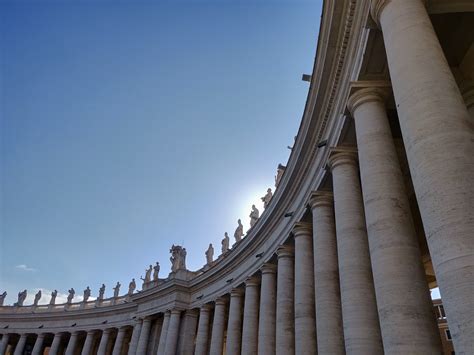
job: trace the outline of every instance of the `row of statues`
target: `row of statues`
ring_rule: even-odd
[[[155,266],[153,266],[150,264],[148,269],[145,270],[145,277],[140,277],[140,278],[144,283],[148,283],[151,282],[152,278],[151,277],[152,271],[153,273],[153,281],[159,280],[158,279],[158,278],[160,270],[160,266],[159,262],[156,262]]]

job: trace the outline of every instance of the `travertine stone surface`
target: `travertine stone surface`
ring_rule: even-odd
[[[45,335],[44,333],[40,333],[37,337],[31,354],[34,355],[39,355],[43,354],[43,347]],[[66,351],[65,355],[70,355]],[[2,354],[1,349],[0,350],[0,354]],[[71,337],[72,339],[72,334],[71,333]],[[71,339],[69,340],[70,342],[71,340]]]
[[[8,345],[9,339],[9,334],[3,334],[1,343],[0,344],[0,354],[4,354]]]
[[[118,331],[116,339],[114,345],[112,355],[121,355],[121,353],[123,346],[124,339],[127,331],[127,328],[123,327],[121,327]]]
[[[214,318],[213,323],[211,340],[210,349],[210,355],[222,355],[224,338],[225,326],[226,303],[227,303],[225,298],[219,298],[215,301]]]
[[[278,261],[277,268],[277,290],[276,313],[276,355],[291,355],[295,353],[294,298],[294,281],[295,277],[294,270],[294,247],[285,245],[279,247],[277,250]]]
[[[242,346],[241,353],[246,354],[253,355],[257,354],[258,342],[259,307],[260,287],[260,278],[253,276],[246,280],[245,285],[244,315],[243,319],[242,340]]]
[[[150,333],[151,325],[151,318],[147,317],[143,319],[139,338],[136,353],[136,355],[145,355],[148,342]]]
[[[366,228],[365,219],[357,166],[357,153],[350,149],[333,149],[329,161],[329,165],[332,171],[338,256],[343,324],[346,353],[351,354],[383,354],[383,350],[378,319]]]
[[[293,231],[295,242],[295,286],[294,290],[295,294],[295,350],[296,354],[316,354],[317,349],[316,334],[316,320],[314,294],[314,267],[313,258],[312,229],[310,223],[299,222],[294,226]]]
[[[242,334],[241,330],[242,326],[242,309],[244,298],[243,299],[244,294],[243,289],[238,288],[231,291],[230,296],[229,315],[227,331],[226,352],[227,355],[240,355],[241,351],[241,338]]]
[[[336,235],[334,214],[333,193],[319,191],[312,193],[309,203],[312,209],[313,227],[314,276],[315,282],[315,304],[316,312],[317,348],[319,354],[324,354],[341,355],[345,354],[340,293]]]
[[[181,314],[180,310],[175,309],[171,311],[169,323],[166,340],[166,345],[164,355],[175,355],[177,348],[177,342],[179,333]]]
[[[209,327],[210,323],[210,317],[211,305],[206,304],[200,307],[200,311],[198,327],[196,339],[195,355],[206,355],[208,350]]]
[[[100,340],[99,347],[97,353],[97,355],[106,355],[107,348],[110,336],[111,329],[105,329],[102,333]]]
[[[374,282],[384,350],[386,354],[415,353],[435,354],[442,352],[438,329],[432,309],[432,303],[422,261],[414,225],[395,146],[392,137],[384,102],[390,93],[380,88],[364,88],[355,92],[349,99],[348,106],[354,118],[357,138],[362,189]]]
[[[473,129],[468,112],[428,15],[423,0],[372,1],[372,13],[381,26],[386,50],[389,69],[402,133],[411,174],[437,280],[443,299],[456,353],[463,354],[472,353],[474,345],[474,244],[472,239],[474,227],[474,146]]]
[[[135,355],[136,353],[139,340],[142,326],[143,319],[140,318],[135,320],[134,328],[133,329],[132,336],[129,347],[129,355]]]
[[[27,338],[27,334],[21,334],[20,338],[15,348],[14,355],[22,355],[23,353]]]
[[[88,355],[92,353],[93,345],[94,345],[95,331],[92,330],[87,332],[86,339],[82,349],[81,355]],[[56,341],[56,337],[58,334],[55,335],[55,339]],[[54,340],[53,343],[54,345]]]
[[[157,354],[158,355],[164,355],[165,350],[166,346],[166,342],[169,325],[169,324],[171,313],[170,311],[166,311],[164,314],[164,318],[162,326]]]
[[[72,332],[70,336],[66,349],[65,354],[68,355],[74,355],[76,351],[77,343],[78,338],[79,334],[78,332]]]
[[[54,336],[52,344],[50,349],[49,352],[50,355],[56,355],[59,353],[59,349],[62,338],[63,333],[56,333]],[[87,343],[87,339],[81,354],[83,355],[90,354],[91,348],[91,347],[88,348],[88,352],[83,352],[86,347]],[[92,345],[93,342],[94,332],[91,332],[92,336],[91,335],[89,344]],[[90,338],[89,337],[89,331],[87,334],[87,338]]]
[[[186,310],[183,320],[183,339],[177,339],[181,345],[179,351],[180,354],[186,355],[190,355],[194,354],[194,347],[195,337],[197,326],[198,311],[194,309]]]
[[[258,331],[258,354],[261,355],[275,354],[276,320],[276,265],[268,263],[263,265],[261,269],[262,275],[261,283],[260,306],[260,311]]]

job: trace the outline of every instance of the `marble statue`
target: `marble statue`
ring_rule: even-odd
[[[106,288],[105,284],[102,284],[102,285],[99,290],[99,294],[98,298],[99,300],[103,300],[104,299],[105,289]]]
[[[237,220],[238,225],[235,231],[234,236],[236,242],[239,242],[242,238],[244,234],[243,231],[243,226],[240,219]]]
[[[54,290],[51,294],[51,298],[49,304],[51,305],[55,305],[55,301],[57,296],[58,291],[56,290]]]
[[[34,299],[33,306],[37,306],[40,299],[41,299],[42,295],[42,291],[40,289],[35,295]]]
[[[171,269],[173,273],[179,270],[186,270],[186,261],[185,261],[187,253],[186,254],[186,249],[178,245],[173,244],[169,252],[173,255],[170,258],[172,265]]]
[[[158,278],[160,270],[160,266],[159,262],[156,262],[156,265],[152,268],[154,269],[153,276],[153,280],[158,280]]]
[[[136,283],[134,277],[131,282],[129,284],[128,295],[131,296],[136,288]]]
[[[151,265],[149,265],[149,268],[144,271],[146,271],[145,276],[144,280],[143,278],[144,283],[150,282],[151,280],[151,275],[153,268],[153,266]]]
[[[256,205],[252,205],[252,210],[249,216],[250,218],[250,227],[252,228],[256,223],[259,217],[259,210],[254,206]]]
[[[266,195],[260,199],[262,200],[264,205],[264,209],[266,209],[270,202],[272,198],[272,189],[268,187]]]
[[[222,254],[225,254],[229,249],[230,239],[227,232],[225,232],[224,237],[221,243],[222,245],[222,250],[221,248]]]
[[[23,291],[18,293],[18,300],[16,304],[14,305],[19,306],[23,306],[23,304],[27,296],[27,291],[26,289]]]
[[[277,188],[280,183],[282,177],[284,172],[285,172],[286,166],[279,164],[277,168],[277,173],[275,177],[275,188]]]
[[[68,292],[69,293],[67,299],[67,304],[71,304],[72,303],[72,299],[73,299],[75,295],[75,291],[72,287]]]
[[[87,302],[91,294],[91,290],[90,289],[88,285],[84,291],[83,296],[83,301],[84,303]]]
[[[114,292],[114,298],[118,298],[119,297],[119,293],[121,285],[120,282],[117,282],[116,286],[113,288]]]
[[[211,265],[213,261],[214,249],[212,245],[212,243],[210,243],[208,248],[206,252],[205,251],[207,265]]]
[[[6,297],[7,293],[5,290],[1,295],[0,293],[0,306],[3,306],[4,305],[4,301]]]

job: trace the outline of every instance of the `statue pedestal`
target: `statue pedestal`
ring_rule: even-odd
[[[183,269],[172,272],[171,272],[168,277],[168,279],[177,279],[186,281],[190,280],[196,276],[196,273],[188,270]]]

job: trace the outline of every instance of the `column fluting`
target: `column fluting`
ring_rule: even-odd
[[[74,332],[70,334],[70,336],[67,347],[66,348],[65,355],[74,355],[75,353],[77,342],[77,341],[79,334],[78,332]]]
[[[210,321],[210,316],[211,306],[208,304],[206,304],[201,306],[200,310],[198,326],[197,334],[196,338],[195,355],[206,355],[208,350],[209,329]]]
[[[122,350],[123,346],[124,339],[127,331],[127,329],[126,327],[122,327],[118,329],[118,331],[117,336],[114,345],[112,355],[121,355]]]
[[[313,239],[315,296],[317,343],[318,354],[345,355],[340,290],[336,235],[333,198],[333,193],[325,191],[318,191],[312,193],[309,203],[312,209],[313,229]]]
[[[245,282],[245,292],[244,309],[242,333],[242,354],[246,354],[253,355],[257,354],[258,344],[258,334],[259,312],[259,301],[260,291],[259,293],[260,278],[256,276],[251,276]]]
[[[267,355],[274,354],[276,349],[276,300],[276,272],[277,268],[275,264],[267,263],[262,266],[261,270],[262,274],[261,281],[260,310],[258,333],[258,355]]]
[[[230,294],[229,314],[227,331],[226,352],[227,355],[240,355],[241,351],[242,329],[242,316],[243,297],[244,293],[242,289],[238,288],[232,290]]]
[[[171,312],[168,329],[167,333],[165,351],[164,355],[175,355],[177,347],[177,342],[179,333],[181,313],[181,310],[173,309]]]
[[[474,199],[474,143],[472,123],[467,109],[427,12],[424,0],[372,0],[372,15],[381,26],[400,125],[412,179],[438,284],[440,289],[456,353],[470,353],[474,347],[474,300],[473,296],[474,274],[474,244],[472,240],[474,225],[473,203]]]
[[[170,315],[171,317],[171,313],[169,310],[164,313],[164,317],[163,321],[162,326],[159,343],[157,354],[158,355],[164,355],[166,347],[166,342],[169,325]]]
[[[226,304],[227,302],[225,298],[221,297],[216,300],[215,302],[214,317],[212,330],[210,350],[210,355],[222,355],[224,338],[225,324]]]
[[[278,257],[277,272],[277,285],[276,308],[276,355],[290,355],[295,354],[295,328],[294,323],[295,319],[294,314],[294,288],[295,286],[294,281],[295,277],[294,268],[294,247],[285,245],[279,247],[276,253]]]
[[[333,149],[328,163],[332,171],[338,258],[344,339],[347,354],[383,354],[383,348],[381,338],[371,266],[363,205],[357,165],[357,154],[354,149]]]
[[[43,354],[43,347],[45,335],[44,333],[39,333],[41,334],[38,334],[32,351],[32,355],[38,355]],[[1,350],[0,353],[1,355]],[[68,355],[67,353],[66,355]]]

